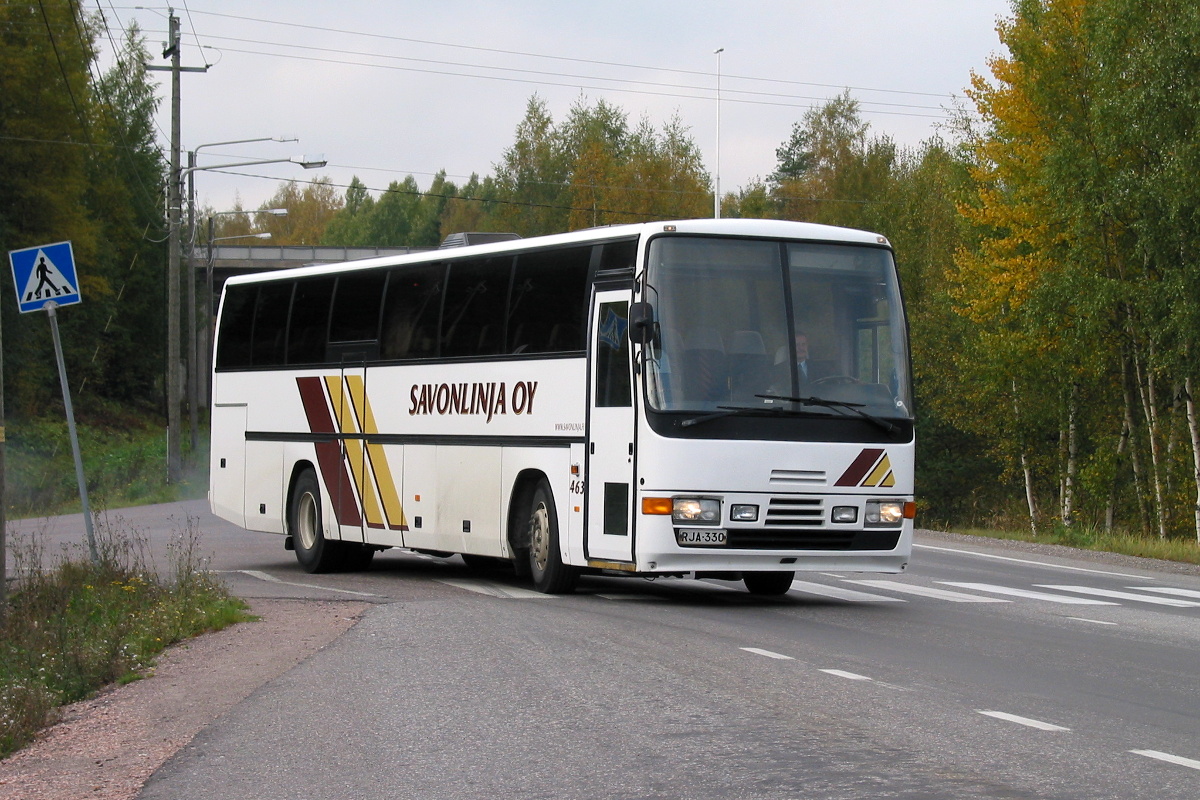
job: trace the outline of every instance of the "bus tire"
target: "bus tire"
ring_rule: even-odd
[[[315,472],[311,469],[304,469],[297,478],[289,498],[287,522],[288,533],[292,538],[297,559],[304,570],[310,573],[321,573],[334,571],[341,567],[343,552],[339,542],[330,542],[323,536],[321,491]]]
[[[575,588],[579,575],[578,569],[562,563],[556,512],[552,492],[544,478],[536,486],[531,497],[528,520],[529,564],[534,586],[538,591],[549,594],[560,594],[571,593]]]
[[[750,593],[757,596],[778,596],[787,593],[795,577],[795,571],[775,571],[771,572],[746,572],[742,573],[743,582]]]

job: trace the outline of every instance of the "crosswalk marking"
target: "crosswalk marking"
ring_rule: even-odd
[[[1182,766],[1197,770],[1200,770],[1200,761],[1154,750],[1130,750],[1131,753]]]
[[[1047,588],[1059,591],[1073,592],[1082,594],[1141,602],[1174,607],[1200,607],[1200,603],[1164,597],[1157,597],[1091,587],[1071,585],[1037,585],[1043,588]]]
[[[962,603],[1008,603],[1013,601],[999,598],[988,597],[926,587],[887,580],[846,580],[845,582],[904,593]]]
[[[1175,596],[1200,599],[1200,591],[1169,587],[1130,586],[1125,588],[1143,592],[1150,592]]]
[[[476,593],[506,599],[551,599],[557,597],[556,595],[546,594],[532,590],[498,584],[486,581],[472,580],[463,580],[444,578],[439,578],[434,581]]]
[[[1120,605],[1113,602],[1039,592],[981,583],[965,582],[940,581],[936,583],[997,594],[1074,605]]]
[[[1065,732],[1071,729],[1051,723],[1004,712],[992,710],[976,709],[977,713],[994,718],[1045,731],[1058,732]]]
[[[811,582],[796,580],[791,584],[791,590],[826,597],[854,602],[907,602],[899,598],[863,592]]]

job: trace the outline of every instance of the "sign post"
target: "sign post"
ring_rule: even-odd
[[[81,299],[71,244],[67,241],[9,252],[20,313],[25,313],[46,309],[49,319],[62,391],[89,549],[90,558],[94,564],[99,561],[77,433],[57,322],[56,309],[61,306],[81,303]]]

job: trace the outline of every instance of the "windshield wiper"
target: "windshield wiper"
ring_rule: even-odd
[[[894,424],[884,419],[868,413],[861,410],[865,404],[815,397],[794,397],[766,394],[755,394],[756,397],[769,400],[779,400],[807,405],[818,406],[838,411],[849,411],[869,421],[889,433],[894,433],[898,429]]]
[[[785,408],[781,406],[718,406],[718,411],[685,420],[680,423],[680,427],[688,427],[724,417],[737,415],[762,416],[784,415],[793,416],[810,416],[827,417],[828,415],[816,412]]]

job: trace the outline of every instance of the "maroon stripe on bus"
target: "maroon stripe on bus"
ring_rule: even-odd
[[[835,486],[858,486],[878,461],[884,450],[880,449],[864,449],[835,484]]]
[[[319,467],[339,524],[361,527],[362,521],[357,507],[353,500],[355,492],[342,458],[340,442],[336,438],[337,432],[326,401],[323,380],[318,377],[297,377],[297,383],[311,432],[317,434],[330,434],[331,439],[315,442],[315,448]],[[330,487],[337,487],[336,491]]]

